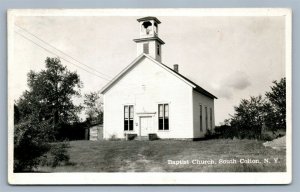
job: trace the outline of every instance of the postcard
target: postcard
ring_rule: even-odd
[[[282,8],[204,9],[179,9],[12,9],[7,11],[8,17],[8,182],[13,185],[65,184],[133,185],[261,184],[289,184],[292,180],[292,111],[291,10]]]

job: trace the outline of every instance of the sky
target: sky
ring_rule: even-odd
[[[234,106],[238,105],[241,99],[246,99],[252,96],[264,95],[265,92],[270,90],[273,81],[285,77],[285,18],[279,16],[265,17],[261,16],[249,17],[183,16],[161,16],[157,18],[162,22],[159,26],[159,36],[166,44],[162,46],[162,62],[170,67],[174,64],[179,64],[179,72],[219,98],[215,100],[215,120],[217,125],[223,122],[230,114],[234,114]],[[82,95],[94,91],[99,91],[108,81],[122,70],[136,58],[136,43],[132,40],[139,37],[139,25],[136,19],[141,17],[127,16],[21,16],[15,18],[14,47],[14,62],[12,68],[12,86],[8,88],[16,101],[27,88],[27,74],[30,70],[39,71],[45,67],[45,57],[55,57],[60,56],[63,65],[67,66],[70,71],[77,71],[83,84],[81,91]],[[71,58],[54,49],[52,46],[68,54]],[[32,41],[49,50],[49,52],[35,44]],[[38,39],[28,33],[29,32],[39,38]],[[61,58],[73,62],[69,63]],[[76,99],[80,103],[83,99]]]

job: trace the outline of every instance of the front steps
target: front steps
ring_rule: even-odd
[[[142,140],[140,141],[149,140],[157,140],[158,138],[156,134],[154,133],[150,133],[152,134],[148,134],[147,136],[140,136],[136,134],[126,134],[125,136],[125,140]]]
[[[147,136],[138,136],[134,139],[137,140],[144,141],[145,140],[149,140],[149,137]]]

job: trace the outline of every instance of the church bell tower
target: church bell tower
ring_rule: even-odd
[[[140,37],[134,40],[137,44],[137,56],[141,55],[143,53],[150,55],[151,57],[160,62],[161,62],[162,49],[161,48],[162,45],[165,44],[158,36],[158,26],[161,22],[155,17],[152,17],[148,16],[150,17],[145,17],[137,19],[138,20],[139,24]]]

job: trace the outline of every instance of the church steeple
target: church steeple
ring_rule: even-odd
[[[134,39],[134,40],[137,44],[137,54],[138,56],[143,53],[148,54],[155,59],[160,62],[161,62],[161,56],[162,54],[161,45],[165,44],[158,36],[158,26],[161,22],[155,17],[149,17],[144,17],[136,20],[139,22],[140,30],[140,36],[138,39]]]

